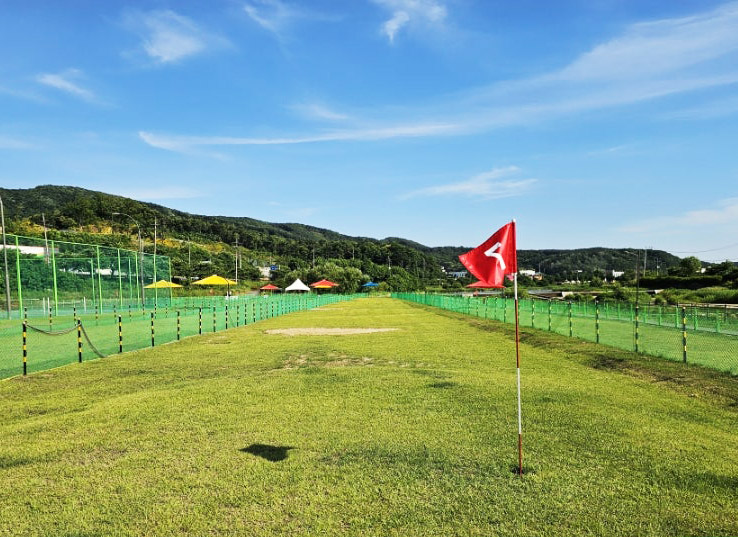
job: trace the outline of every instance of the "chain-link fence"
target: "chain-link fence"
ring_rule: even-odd
[[[677,361],[693,363],[738,375],[738,309],[729,307],[636,305],[622,302],[566,302],[554,300],[519,299],[519,318],[521,326],[527,326],[589,341]],[[499,297],[472,297],[417,293],[393,293],[393,297],[479,317],[510,323],[515,323],[514,299]]]
[[[5,289],[5,275],[0,280],[0,305],[0,316],[7,318],[71,315],[75,309],[82,313],[91,313],[97,311],[98,315],[116,309],[153,307],[163,298],[171,298],[171,289],[145,289],[145,286],[162,279],[171,280],[170,259],[166,256],[157,255],[104,246],[19,236],[10,234],[6,236],[7,248],[0,259],[1,270],[7,275],[9,293]]]
[[[75,311],[68,315],[29,318],[21,322],[14,320],[0,322],[0,379],[40,371],[67,364],[168,343],[187,337],[230,329],[292,312],[301,311],[355,298],[359,295],[319,294],[310,293],[301,295],[244,296],[224,297],[198,297],[176,298],[149,311],[138,308],[111,309],[103,314]]]

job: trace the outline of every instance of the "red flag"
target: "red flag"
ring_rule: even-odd
[[[509,274],[516,274],[517,268],[515,222],[510,222],[501,228],[482,244],[466,253],[459,256],[460,260],[469,271],[480,280],[487,283],[492,287],[504,287],[504,277]]]

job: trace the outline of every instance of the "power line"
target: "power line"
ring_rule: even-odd
[[[731,244],[715,248],[698,251],[672,251],[670,252],[674,254],[695,253],[704,253],[716,251],[725,249],[738,246],[738,243],[734,243],[732,244]]]

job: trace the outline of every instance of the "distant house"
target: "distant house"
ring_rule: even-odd
[[[625,272],[624,271],[620,271],[612,270],[612,277],[614,278],[618,278],[624,275]]]
[[[525,276],[533,278],[536,274],[536,271],[531,269],[523,269],[518,271],[521,276]]]
[[[42,246],[30,246],[20,245],[17,247],[11,244],[7,245],[8,250],[14,250],[18,249],[20,253],[28,255],[33,255],[39,257],[44,257],[46,254],[46,249]],[[59,253],[59,249],[54,247],[53,251],[57,254]],[[2,244],[0,244],[0,250],[4,249],[3,248]],[[48,249],[51,251],[51,248]]]
[[[468,271],[451,271],[453,272],[448,272],[448,275],[456,279],[463,278],[467,276],[468,275]]]
[[[258,267],[260,274],[261,279],[269,279],[271,274],[271,268],[270,266],[267,266],[263,267]]]

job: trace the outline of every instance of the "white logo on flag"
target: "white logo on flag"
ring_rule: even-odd
[[[498,242],[486,251],[484,253],[485,256],[492,257],[496,258],[499,262],[500,266],[503,271],[506,269],[506,265],[503,259],[501,254],[495,251],[502,246],[500,242]]]

